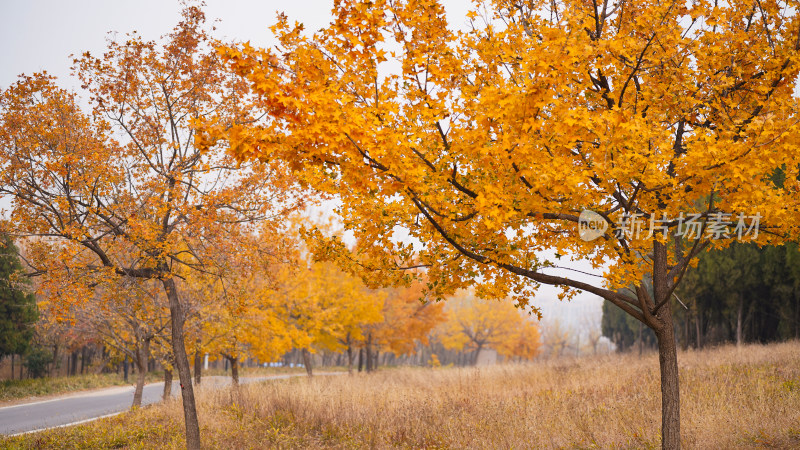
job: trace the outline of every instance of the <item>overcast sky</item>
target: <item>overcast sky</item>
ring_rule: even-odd
[[[19,74],[29,74],[44,70],[59,78],[62,86],[75,89],[78,85],[70,78],[71,54],[79,55],[87,50],[98,56],[104,51],[109,31],[123,35],[135,30],[147,40],[156,39],[169,32],[177,23],[180,17],[181,4],[176,0],[139,0],[135,1],[109,0],[0,0],[0,89],[4,89],[14,82]],[[255,46],[272,46],[275,42],[267,27],[274,23],[277,11],[285,12],[289,18],[303,23],[307,30],[316,30],[328,24],[333,0],[258,1],[238,0],[207,0],[204,10],[209,21],[219,19],[215,36],[226,40],[249,41]],[[570,303],[560,303],[555,297],[557,290],[543,286],[532,303],[542,308],[546,318],[557,318],[567,325],[578,325],[585,314],[599,320],[601,301],[598,297],[586,294],[580,295]],[[465,22],[465,14],[471,2],[467,0],[443,0],[451,28],[461,28]],[[583,280],[597,285],[597,278]]]
[[[102,52],[109,32],[116,32],[122,35],[135,30],[146,39],[155,39],[169,32],[177,23],[180,17],[181,4],[176,0],[0,0],[0,52],[2,63],[0,67],[0,87],[5,88],[16,80],[17,75],[45,70],[60,78],[69,76],[71,63],[70,54],[78,54],[88,51],[98,55]],[[205,10],[208,21],[218,19],[216,37],[240,41],[249,41],[256,46],[270,46],[275,42],[267,27],[275,21],[277,11],[285,12],[291,20],[302,22],[308,30],[317,30],[330,22],[333,0],[297,0],[293,1],[261,0],[207,0]],[[452,26],[461,27],[470,2],[466,0],[444,0]]]

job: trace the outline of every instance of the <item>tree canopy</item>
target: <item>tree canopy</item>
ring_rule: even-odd
[[[798,187],[797,100],[793,96],[797,81],[800,38],[796,1],[743,2],[673,1],[610,2],[493,0],[476,2],[464,32],[449,29],[442,4],[434,0],[376,1],[349,0],[335,3],[331,25],[310,35],[282,15],[273,28],[280,42],[274,50],[232,45],[221,50],[233,70],[247,78],[270,122],[222,127],[209,121],[200,140],[206,146],[224,138],[242,160],[285,161],[300,172],[305,182],[342,198],[340,213],[359,241],[371,244],[390,270],[425,265],[432,289],[443,294],[474,284],[479,296],[501,298],[510,293],[525,304],[539,283],[596,293],[655,331],[661,351],[663,446],[679,448],[679,393],[672,318],[672,294],[695,257],[709,246],[723,247],[739,237],[763,243],[797,238]],[[596,282],[552,271],[572,258],[588,261],[604,275]],[[601,231],[595,240],[579,238],[581,215],[587,209]],[[393,235],[399,227],[422,244],[418,250]],[[777,187],[770,175],[784,169],[786,182]],[[652,294],[640,284],[647,272],[653,281]],[[542,257],[548,249],[558,258]]]
[[[7,230],[31,246],[30,264],[60,295],[52,297],[66,307],[86,300],[93,285],[119,276],[159,281],[169,303],[173,353],[181,383],[189,448],[200,448],[199,432],[183,332],[185,311],[176,281],[190,271],[218,277],[230,269],[221,256],[246,243],[258,224],[265,230],[282,228],[282,216],[301,204],[304,197],[293,190],[294,179],[276,165],[238,162],[221,147],[196,146],[193,122],[213,115],[221,124],[254,121],[246,84],[226,71],[213,48],[220,44],[209,36],[201,8],[189,5],[182,11],[182,20],[159,44],[132,33],[120,41],[109,40],[107,51],[98,57],[86,52],[74,60],[74,69],[92,109],[85,112],[76,94],[59,87],[53,78],[43,73],[24,77],[0,94],[0,195],[12,201]],[[84,279],[65,288],[57,285],[65,272]]]

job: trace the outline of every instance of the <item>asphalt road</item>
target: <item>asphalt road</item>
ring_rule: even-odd
[[[8,435],[41,430],[49,428],[73,424],[127,411],[132,405],[134,386],[124,386],[101,389],[45,400],[4,407],[0,408],[0,434]],[[163,383],[155,383],[144,386],[142,404],[146,405],[159,402],[163,391]],[[254,377],[241,377],[240,384],[274,379],[283,379],[298,376],[305,376],[305,374],[285,374],[281,375]],[[203,377],[202,386],[224,386],[230,384],[230,377]],[[180,389],[178,383],[174,381],[172,389],[173,396],[178,395]],[[328,375],[331,373],[321,373],[318,375]]]

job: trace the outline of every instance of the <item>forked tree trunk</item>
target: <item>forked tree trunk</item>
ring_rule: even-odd
[[[165,400],[169,399],[171,395],[173,378],[173,374],[172,370],[165,368],[164,373],[164,384],[162,396],[162,399]]]
[[[141,339],[141,340],[136,349],[136,358],[135,362],[137,367],[137,378],[132,406],[133,409],[141,406],[144,385],[147,372],[147,364],[149,357],[149,349],[150,339]]]
[[[225,360],[230,363],[231,369],[231,373],[232,383],[235,387],[239,385],[238,358],[223,353],[222,355]]]
[[[313,370],[312,366],[310,352],[305,348],[303,349],[302,350],[302,356],[304,365],[308,376],[311,377],[313,376]]]
[[[183,307],[180,301],[174,279],[170,278],[164,278],[162,284],[169,301],[171,320],[171,332],[174,362],[178,373],[180,383],[185,422],[186,445],[188,450],[199,450],[201,446],[199,427],[190,367],[185,347],[183,327],[185,318]]]

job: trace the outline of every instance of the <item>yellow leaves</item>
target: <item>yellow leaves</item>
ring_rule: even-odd
[[[536,325],[529,317],[507,300],[484,300],[467,291],[458,291],[455,296],[447,301],[447,321],[440,326],[439,338],[445,348],[459,350],[474,350],[488,347],[507,357],[520,357],[531,360],[537,354],[540,345],[538,329]]]
[[[183,20],[162,45],[134,38],[112,43],[100,59],[86,53],[74,62],[82,89],[94,109],[84,113],[73,95],[58,87],[46,73],[24,78],[0,94],[0,191],[13,199],[8,231],[31,238],[31,264],[46,274],[37,288],[63,320],[79,309],[85,314],[108,314],[118,335],[126,319],[140,327],[153,325],[170,312],[160,302],[164,296],[152,287],[171,279],[187,290],[208,288],[208,298],[182,299],[201,310],[216,300],[227,308],[205,332],[238,331],[236,319],[261,312],[242,297],[225,299],[219,284],[253,272],[247,257],[260,252],[283,256],[280,219],[306,199],[281,159],[267,164],[239,161],[225,152],[229,129],[237,143],[233,151],[250,160],[269,147],[261,142],[271,134],[256,107],[265,105],[277,111],[298,106],[285,98],[263,105],[243,80],[235,79],[219,64],[199,8],[187,7]],[[231,48],[223,52],[237,70],[250,71],[279,62],[267,52],[261,52],[262,61],[254,62],[244,56],[253,49],[246,46],[244,52]],[[252,235],[271,239],[269,248],[253,249]],[[203,334],[200,325],[194,324],[193,337]],[[273,89],[269,81],[261,79],[263,89]]]
[[[314,187],[341,195],[345,223],[363,240],[390,253],[397,249],[386,236],[397,226],[426,245],[417,255],[402,254],[403,264],[417,256],[436,276],[440,293],[484,279],[492,295],[522,290],[518,274],[537,268],[530,254],[547,248],[591,259],[596,267],[611,260],[610,285],[638,278],[644,269],[627,252],[648,254],[653,239],[625,243],[612,239],[587,244],[579,240],[569,219],[587,207],[605,211],[640,211],[647,216],[693,210],[713,192],[723,206],[738,205],[799,205],[796,194],[776,191],[766,175],[778,167],[798,162],[797,146],[786,148],[793,155],[780,157],[764,151],[792,141],[796,110],[786,81],[796,78],[796,51],[771,49],[767,40],[778,38],[787,49],[793,48],[793,28],[776,29],[768,39],[762,27],[740,28],[749,9],[733,4],[712,10],[708,2],[679,6],[650,1],[626,6],[626,11],[604,25],[596,22],[589,4],[569,1],[556,24],[513,8],[503,8],[505,23],[490,22],[458,35],[448,33],[440,5],[434,2],[403,1],[394,3],[340,2],[334,10],[335,24],[304,40],[284,16],[276,26],[286,50],[276,61],[269,53],[245,47],[228,51],[225,58],[260,94],[258,105],[272,123],[229,128],[215,135],[228,139],[234,152],[246,159],[281,158]],[[386,59],[386,48],[401,62],[393,82],[380,83],[377,62]],[[787,230],[797,226],[789,219],[775,226]],[[467,19],[479,18],[475,9]],[[687,28],[693,17],[702,19]]]
[[[346,275],[328,263],[313,263],[307,268],[301,267],[293,270],[287,267],[282,270],[276,289],[262,290],[257,295],[261,301],[269,305],[270,313],[285,329],[284,333],[289,337],[289,344],[294,348],[322,348],[334,351],[340,351],[352,342],[362,339],[362,327],[382,320],[381,311],[384,294],[367,290],[358,279]]]
[[[428,345],[428,335],[436,326],[445,320],[445,315],[443,311],[444,303],[424,302],[423,288],[420,282],[405,288],[386,289],[386,297],[382,312],[383,320],[369,327],[376,342],[384,346],[384,351],[390,351],[397,355],[409,354],[416,350],[418,344]]]

